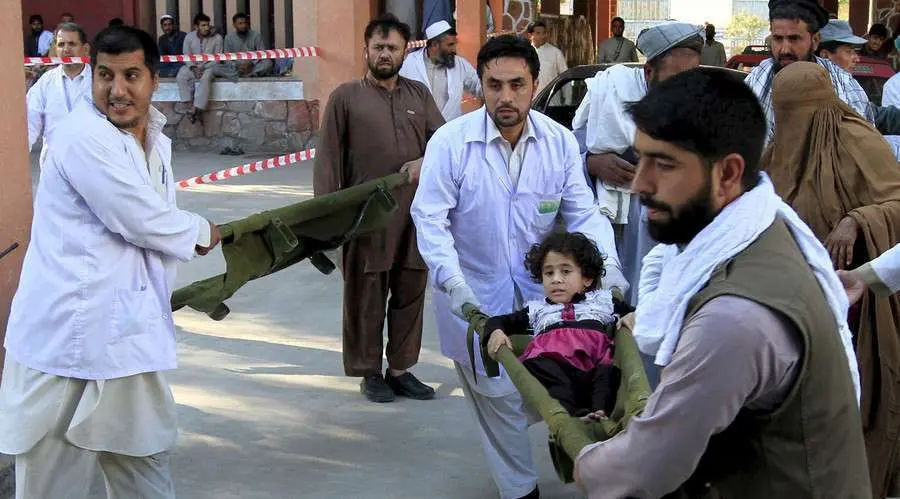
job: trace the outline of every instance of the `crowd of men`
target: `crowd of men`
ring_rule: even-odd
[[[521,261],[529,248],[561,226],[588,237],[606,257],[602,287],[638,308],[629,318],[654,388],[644,410],[616,437],[587,446],[574,458],[576,484],[591,498],[801,497],[878,499],[900,495],[900,391],[900,308],[897,247],[900,237],[900,167],[883,131],[893,131],[897,108],[874,105],[841,64],[849,58],[841,46],[859,43],[814,0],[770,0],[771,57],[747,75],[699,66],[704,57],[720,59],[714,30],[672,21],[644,30],[631,47],[621,38],[625,23],[613,19],[615,37],[600,50],[619,59],[639,50],[647,60],[641,68],[615,64],[591,78],[570,130],[530,107],[539,88],[561,67],[540,23],[529,28],[530,40],[510,35],[494,37],[481,47],[474,65],[456,55],[456,33],[446,20],[428,26],[426,47],[407,54],[411,28],[388,14],[374,20],[364,29],[366,74],[336,87],[324,108],[314,171],[316,197],[397,172],[406,172],[410,182],[393,193],[399,207],[384,230],[348,242],[342,249],[343,305],[342,333],[344,374],[361,378],[360,392],[372,402],[434,398],[434,389],[411,373],[419,358],[427,290],[430,286],[442,353],[452,362],[483,445],[489,470],[502,499],[541,497],[527,428],[536,421],[504,370],[492,378],[483,368],[480,347],[470,351],[464,307],[472,304],[491,316],[507,313],[544,295]],[[174,498],[168,455],[177,434],[172,395],[162,372],[175,366],[174,323],[168,308],[176,263],[209,253],[220,241],[216,225],[175,205],[170,141],[161,132],[166,119],[149,104],[160,74],[160,51],[177,46],[173,18],[163,15],[164,40],[127,26],[109,26],[89,46],[93,66],[66,66],[47,73],[29,95],[29,139],[44,138],[31,241],[10,316],[0,397],[0,452],[16,455],[17,493],[22,498],[87,497],[86,471],[99,465],[112,497]],[[183,100],[193,102],[198,120],[208,98],[202,82],[263,72],[259,64],[188,64],[176,68]],[[210,30],[208,17],[198,15],[183,42],[185,54],[227,49],[229,41]],[[74,55],[87,51],[85,32],[69,22],[55,34],[58,51]],[[256,44],[245,17],[235,15],[232,47]],[[484,105],[464,115],[459,102],[469,92]]]
[[[368,74],[339,88],[328,102],[323,122],[327,138],[315,171],[323,194],[371,178],[368,158],[409,172],[415,186],[409,213],[403,210],[382,240],[365,241],[382,251],[345,253],[345,373],[362,377],[361,391],[370,401],[385,402],[400,396],[428,399],[433,394],[409,371],[417,357],[396,347],[421,340],[420,315],[424,302],[422,269],[429,270],[441,349],[453,362],[483,441],[489,468],[503,499],[540,496],[526,431],[532,420],[505,372],[495,379],[484,373],[479,349],[469,352],[463,306],[472,303],[488,314],[505,313],[542,294],[520,263],[526,249],[561,224],[590,237],[606,256],[603,286],[638,307],[633,328],[655,388],[645,410],[621,435],[585,448],[576,460],[577,482],[590,497],[704,497],[712,488],[724,497],[885,497],[898,492],[897,419],[886,402],[895,398],[898,337],[894,300],[861,293],[861,305],[851,311],[842,281],[885,290],[895,277],[890,263],[861,264],[900,243],[895,227],[900,223],[900,170],[891,147],[875,126],[877,118],[897,111],[872,105],[857,83],[836,61],[814,55],[822,38],[827,42],[819,53],[841,58],[841,43],[859,44],[813,0],[773,0],[770,5],[773,56],[746,77],[697,69],[704,57],[722,61],[714,29],[673,22],[642,31],[635,45],[647,59],[644,67],[612,66],[587,82],[587,93],[575,116],[572,133],[528,107],[543,79],[543,25],[528,29],[532,46],[511,36],[491,40],[481,49],[476,66],[485,107],[438,124],[421,90],[435,92],[431,74],[417,91],[403,77],[402,51],[409,29],[389,18],[373,21],[366,33]],[[396,151],[370,145],[381,140],[355,127],[393,118],[380,129],[398,128]],[[389,94],[413,115],[425,115],[414,134],[392,114],[378,111]],[[381,327],[388,318],[387,370],[381,374]],[[353,293],[370,284],[380,291],[376,300]],[[434,62],[440,53],[436,44],[415,58]],[[405,252],[414,236],[422,262]],[[620,41],[615,37],[600,49],[618,52]],[[381,260],[387,247],[394,264]],[[401,284],[415,274],[416,286]],[[621,19],[613,22],[621,39]]]
[[[63,65],[43,65],[29,75],[27,98],[29,137],[29,149],[41,138],[45,147],[56,123],[71,112],[81,99],[90,99],[91,67],[85,64],[67,64]],[[188,118],[192,123],[202,121],[203,113],[207,108],[214,78],[222,78],[235,83],[241,78],[281,75],[290,70],[290,60],[261,59],[254,61],[165,62],[160,64],[160,77],[175,77],[181,100],[192,105]],[[160,17],[160,35],[156,43],[160,55],[187,55],[266,50],[259,32],[250,28],[250,15],[240,12],[232,16],[233,30],[223,37],[212,27],[210,18],[201,12],[193,18],[194,30],[188,33],[177,30],[177,18],[167,13]],[[90,48],[88,37],[83,28],[74,23],[74,16],[64,12],[54,32],[44,30],[41,15],[31,16],[32,33],[30,39],[34,47],[26,43],[26,55],[73,57],[88,57]],[[125,25],[120,18],[109,21],[109,27]],[[225,153],[240,155],[242,150],[228,147]]]

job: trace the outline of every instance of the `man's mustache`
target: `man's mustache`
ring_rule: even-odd
[[[648,208],[654,209],[667,212],[672,213],[672,208],[668,205],[660,201],[655,200],[651,197],[642,195],[640,197],[640,201],[642,205]]]

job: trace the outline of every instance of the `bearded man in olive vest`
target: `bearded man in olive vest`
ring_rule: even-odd
[[[631,187],[647,209],[650,235],[661,243],[644,258],[634,333],[641,350],[663,368],[660,383],[649,399],[643,414],[631,420],[628,429],[614,438],[586,447],[576,459],[576,480],[591,499],[621,497],[867,499],[872,497],[858,406],[859,376],[846,319],[848,303],[828,254],[809,229],[777,195],[769,179],[759,169],[767,122],[757,99],[745,85],[719,70],[696,69],[669,78],[628,109],[638,129],[634,145],[641,158]]]

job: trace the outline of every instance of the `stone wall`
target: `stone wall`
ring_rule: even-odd
[[[201,120],[192,124],[187,116],[192,108],[191,104],[178,102],[153,102],[154,106],[167,116],[165,134],[173,140],[173,147],[177,150],[219,150],[225,147],[239,146],[246,152],[286,153],[298,151],[310,143],[313,133],[318,129],[319,117],[319,100],[277,100],[249,101],[211,101]]]

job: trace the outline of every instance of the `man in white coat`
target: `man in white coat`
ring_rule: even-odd
[[[92,78],[90,64],[66,64],[59,65],[43,74],[37,82],[27,92],[27,113],[29,150],[33,147],[39,138],[42,138],[42,157],[57,125],[73,111],[82,101],[91,99]],[[89,53],[89,46],[86,34],[80,26],[72,23],[64,23],[58,26],[54,43],[59,57],[87,57]]]
[[[444,118],[448,122],[462,115],[462,102],[465,91],[479,99],[482,94],[481,84],[474,68],[466,59],[457,55],[457,34],[447,21],[439,21],[426,28],[427,45],[423,48],[409,53],[405,59],[399,75],[423,83],[429,90]]]
[[[584,175],[576,140],[572,133],[543,115],[529,110],[539,74],[538,55],[528,42],[509,35],[493,38],[479,50],[477,68],[485,93],[485,107],[442,126],[430,140],[425,153],[421,177],[411,212],[416,228],[419,249],[430,270],[435,288],[433,299],[443,355],[453,360],[467,401],[473,409],[493,478],[503,499],[538,498],[537,481],[527,429],[529,424],[521,398],[504,371],[497,379],[485,376],[475,337],[475,367],[470,364],[466,342],[467,325],[460,317],[464,303],[475,304],[488,315],[510,313],[528,300],[544,298],[541,286],[533,281],[523,263],[526,251],[552,231],[559,214],[569,231],[581,232],[597,243],[606,258],[606,276],[602,285],[619,294],[627,289],[615,251],[611,224],[598,213]]]
[[[15,455],[17,499],[87,499],[96,467],[103,471],[108,497],[175,498],[167,453],[176,439],[175,403],[162,371],[176,368],[175,330],[170,303],[177,262],[190,260],[195,253],[206,254],[219,242],[217,227],[197,214],[177,209],[172,173],[170,140],[162,134],[166,118],[149,104],[158,82],[159,50],[151,35],[131,27],[113,27],[98,33],[93,46],[94,75],[92,87],[93,103],[86,101],[59,125],[47,152],[36,197],[31,239],[11,311],[5,340],[6,358],[0,390],[0,453]]]
[[[838,270],[838,274],[843,284],[851,305],[859,301],[867,290],[871,289],[880,299],[900,291],[900,245],[897,245],[871,261],[851,271]]]
[[[630,183],[634,176],[636,160],[633,150],[636,127],[625,111],[625,104],[642,99],[651,87],[676,74],[699,66],[703,40],[700,35],[702,27],[685,23],[671,22],[655,26],[641,32],[637,40],[638,47],[647,58],[647,63],[642,67],[612,66],[586,81],[588,90],[573,119],[573,128],[579,137],[583,137],[587,154],[586,167],[591,176],[596,179],[596,195],[599,209],[615,225],[617,250],[626,277],[632,284],[630,294],[626,298],[633,306],[637,305],[637,291],[642,259],[655,244],[649,236],[638,198],[630,196]]]

